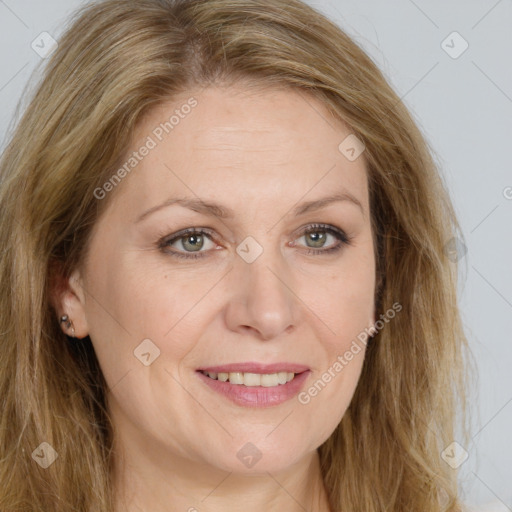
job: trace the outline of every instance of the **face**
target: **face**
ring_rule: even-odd
[[[355,391],[364,358],[364,346],[348,361],[345,355],[358,335],[374,323],[375,266],[364,155],[349,160],[338,147],[351,132],[331,118],[320,102],[290,89],[257,91],[233,86],[189,92],[152,111],[139,125],[126,161],[137,151],[137,162],[118,185],[104,188],[111,196],[108,208],[95,226],[86,264],[72,276],[63,308],[73,320],[77,337],[90,336],[109,389],[108,402],[117,434],[125,448],[184,467],[198,463],[238,473],[277,471],[298,463],[328,438],[342,418]],[[210,370],[211,378],[198,370]],[[321,202],[336,195],[339,199]]]

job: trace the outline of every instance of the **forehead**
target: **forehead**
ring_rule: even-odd
[[[295,89],[249,89],[242,86],[214,87],[182,94],[152,109],[139,124],[136,129],[134,139],[142,140],[147,134],[152,134],[157,142],[170,145],[181,143],[187,144],[183,149],[193,144],[195,148],[223,151],[227,149],[238,149],[233,144],[239,145],[249,151],[294,151],[289,156],[304,154],[314,156],[315,147],[319,148],[319,142],[324,141],[323,147],[337,148],[340,138],[349,134],[350,130],[344,123],[334,119],[323,104],[310,95]]]
[[[136,172],[130,172],[125,193],[132,198],[145,198],[147,203],[160,200],[177,189],[188,196],[233,198],[236,193],[243,203],[245,190],[249,196],[264,191],[267,200],[300,199],[314,199],[313,195],[327,192],[331,193],[347,189],[360,196],[362,202],[366,202],[366,166],[363,154],[352,162],[339,148],[351,133],[350,129],[332,116],[321,102],[304,92],[292,89],[264,89],[252,90],[242,86],[215,87],[183,93],[152,109],[137,126],[127,157],[145,146],[150,148],[137,163]]]

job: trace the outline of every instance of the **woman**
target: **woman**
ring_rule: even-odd
[[[62,37],[2,159],[0,196],[2,255],[2,355],[0,385],[4,403],[1,430],[0,509],[4,511],[239,510],[275,510],[460,511],[453,454],[468,441],[465,421],[459,438],[456,420],[464,420],[466,375],[462,357],[467,347],[457,307],[456,268],[448,249],[459,228],[451,204],[424,139],[405,108],[371,60],[346,34],[316,11],[297,0],[108,0],[83,7]]]

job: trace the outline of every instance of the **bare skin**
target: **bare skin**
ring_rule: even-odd
[[[365,351],[361,349],[319,392],[310,394],[306,404],[296,396],[279,404],[262,407],[242,406],[211,389],[196,372],[201,367],[250,361],[263,363],[288,362],[306,365],[310,371],[302,389],[307,391],[346,352],[357,335],[374,324],[375,266],[364,155],[350,162],[337,147],[351,131],[331,118],[318,101],[291,90],[254,91],[242,86],[189,91],[152,111],[139,125],[130,151],[137,151],[150,135],[158,143],[112,193],[112,201],[95,227],[86,265],[76,270],[58,301],[62,314],[70,315],[78,338],[90,335],[109,389],[108,402],[116,434],[115,481],[117,511],[239,511],[329,511],[316,449],[332,434],[349,405],[359,379]],[[178,196],[216,202],[234,211],[234,217],[222,218],[174,204],[137,219],[149,209]],[[193,96],[198,104],[159,142],[153,134],[155,129]],[[294,211],[297,205],[338,193],[353,197],[296,216]],[[250,264],[237,253],[236,248],[250,235],[264,251]],[[236,455],[249,442],[262,457],[251,467]],[[170,242],[171,236],[187,228],[208,229],[208,234],[194,239],[188,235]],[[322,228],[309,229],[315,223],[341,230],[350,238],[348,244]],[[146,362],[160,352],[148,366],[133,354],[145,339],[154,345],[145,345]],[[203,256],[191,259],[176,257],[175,253]],[[339,251],[324,252],[338,245]],[[159,247],[162,237],[168,244]]]

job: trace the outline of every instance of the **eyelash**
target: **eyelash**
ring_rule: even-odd
[[[299,235],[298,238],[311,233],[325,232],[332,235],[338,239],[339,243],[333,247],[326,249],[307,249],[305,254],[312,255],[321,255],[332,254],[341,250],[343,247],[351,244],[351,238],[343,231],[335,227],[323,224],[313,224],[304,229]],[[159,240],[158,247],[161,251],[174,257],[191,260],[204,257],[209,251],[202,251],[195,254],[177,251],[171,251],[167,250],[168,245],[186,237],[192,235],[205,235],[213,241],[212,236],[212,231],[204,228],[199,229],[193,228],[189,228],[169,237],[164,237]]]

